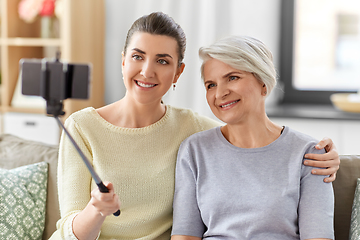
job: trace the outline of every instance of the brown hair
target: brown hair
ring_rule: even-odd
[[[123,51],[125,56],[126,54],[127,47],[130,41],[133,34],[137,32],[143,32],[152,34],[157,35],[161,35],[168,36],[173,38],[177,41],[178,47],[178,65],[180,66],[183,60],[185,52],[186,46],[186,37],[184,32],[180,25],[175,22],[171,17],[164,13],[160,12],[154,12],[150,14],[142,16],[133,23],[127,34],[127,35]]]

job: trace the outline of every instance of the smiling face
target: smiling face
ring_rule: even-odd
[[[235,69],[228,65],[216,59],[210,58],[204,65],[204,82],[206,90],[206,95],[207,101],[212,111],[216,117],[228,124],[235,124],[251,120],[252,118],[257,116],[265,111],[265,93],[266,88],[263,83],[256,79],[252,73]]]
[[[177,41],[171,37],[161,35],[157,35],[141,32],[137,32],[132,36],[122,61],[122,68],[124,79],[124,83],[127,90],[127,96],[131,97],[136,101],[143,104],[160,103],[161,99],[173,84],[176,83],[184,68],[184,63],[179,68],[178,61]]]

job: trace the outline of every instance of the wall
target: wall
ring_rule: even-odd
[[[213,117],[207,105],[205,97],[205,90],[200,79],[200,63],[197,53],[200,46],[209,44],[219,38],[229,35],[250,35],[263,41],[273,52],[276,65],[278,61],[278,52],[280,13],[280,0],[180,0],[106,0],[106,30],[105,53],[105,102],[110,103],[118,100],[124,95],[125,89],[122,81],[121,66],[121,54],[127,31],[130,27],[133,21],[143,15],[156,11],[162,11],[168,14],[181,25],[187,36],[187,48],[184,61],[186,65],[185,70],[179,80],[175,91],[170,90],[164,98],[165,103],[180,107],[190,108],[204,115]],[[272,102],[271,97],[268,102]]]
[[[283,126],[288,126],[296,130],[309,135],[319,140],[323,139],[325,137],[331,138],[335,145],[339,154],[342,155],[346,155],[359,154],[359,139],[358,134],[353,133],[360,133],[360,122],[355,120],[344,120],[328,119],[330,120],[319,119],[287,118],[272,117],[271,120],[277,124]]]

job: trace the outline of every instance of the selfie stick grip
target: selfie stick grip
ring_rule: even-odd
[[[100,192],[104,193],[108,193],[109,191],[108,189],[103,183],[93,168],[89,161],[79,147],[75,141],[57,116],[55,118],[60,126],[61,126],[65,133],[69,138],[72,143],[80,155],[83,161],[87,167],[90,172],[91,175],[98,187]],[[115,216],[119,216],[121,212],[119,211],[121,210],[118,210],[114,213],[112,214]]]

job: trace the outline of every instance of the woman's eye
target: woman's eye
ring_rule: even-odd
[[[206,87],[206,89],[208,89],[212,88],[216,86],[216,84],[211,83],[213,84],[208,84]]]
[[[165,65],[169,63],[167,61],[163,59],[159,59],[158,62],[163,65]]]
[[[142,58],[142,57],[136,54],[135,54],[131,57],[136,60],[141,60]]]
[[[232,80],[236,80],[240,78],[237,76],[230,76],[229,78],[230,82]]]

